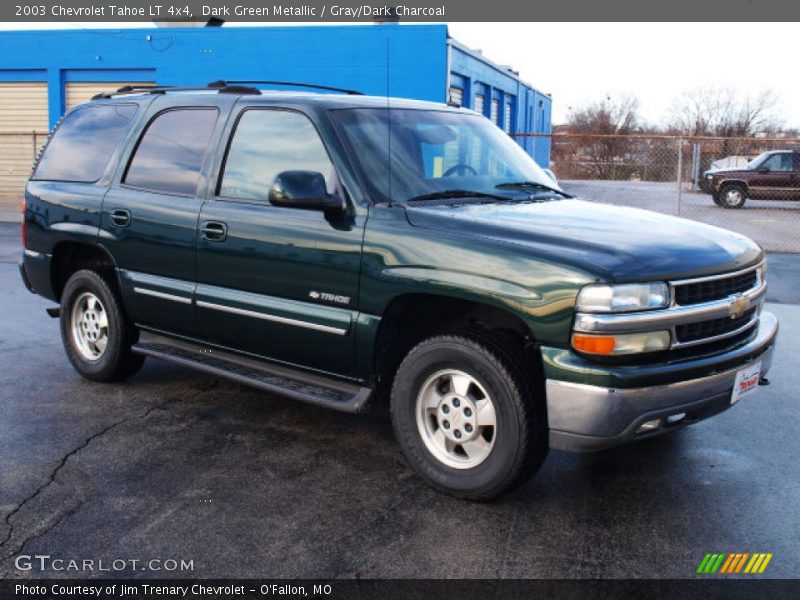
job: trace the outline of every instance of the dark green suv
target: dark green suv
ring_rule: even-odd
[[[150,355],[325,407],[356,413],[377,402],[389,401],[396,436],[411,466],[434,487],[463,498],[489,499],[527,480],[541,465],[549,449],[594,450],[663,433],[723,411],[766,380],[778,328],[775,316],[761,309],[766,290],[764,252],[749,239],[721,229],[645,211],[584,202],[566,195],[503,131],[472,111],[424,102],[350,95],[274,92],[220,82],[202,90],[124,89],[70,110],[51,136],[25,190],[23,278],[28,288],[58,303],[64,347],[77,372],[94,381],[113,381],[132,375]]]

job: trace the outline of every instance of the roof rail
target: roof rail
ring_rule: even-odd
[[[122,95],[143,93],[156,94],[165,94],[169,92],[190,91],[215,91],[218,93],[241,94],[259,95],[262,93],[257,88],[237,85],[231,86],[227,85],[219,86],[168,86],[146,85],[126,85],[118,89],[114,92],[103,92],[93,96],[91,100],[104,99],[108,99],[117,96]]]
[[[231,86],[252,84],[302,87],[321,90],[339,92],[351,95],[365,95],[361,92],[356,90],[316,84],[297,82],[269,80],[218,80],[208,84],[208,88],[223,88]]]

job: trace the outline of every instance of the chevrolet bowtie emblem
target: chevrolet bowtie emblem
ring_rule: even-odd
[[[731,295],[731,301],[728,307],[728,312],[732,320],[740,317],[750,308],[750,300],[746,297],[740,294]]]

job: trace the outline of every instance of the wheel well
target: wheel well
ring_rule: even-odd
[[[739,180],[728,180],[721,182],[719,189],[722,191],[727,187],[739,187],[743,189],[747,194],[748,188],[747,183],[743,181]]]
[[[71,276],[76,272],[83,269],[89,269],[102,274],[114,275],[115,265],[113,260],[107,252],[99,247],[83,243],[65,242],[58,245],[53,252],[51,266],[51,283],[55,297],[59,301],[65,285]],[[112,280],[117,279],[113,276]]]
[[[379,398],[388,398],[397,368],[411,349],[423,340],[434,335],[457,330],[476,330],[502,335],[541,370],[541,357],[534,337],[525,323],[513,314],[498,307],[451,297],[428,294],[407,294],[394,299],[384,312],[375,342],[375,378]]]

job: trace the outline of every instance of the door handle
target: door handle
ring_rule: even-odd
[[[112,224],[117,227],[128,227],[131,222],[131,214],[129,210],[123,209],[115,209],[110,212],[110,219]]]
[[[201,224],[200,232],[203,239],[214,242],[224,241],[227,236],[227,226],[225,223],[216,221],[206,221]]]

